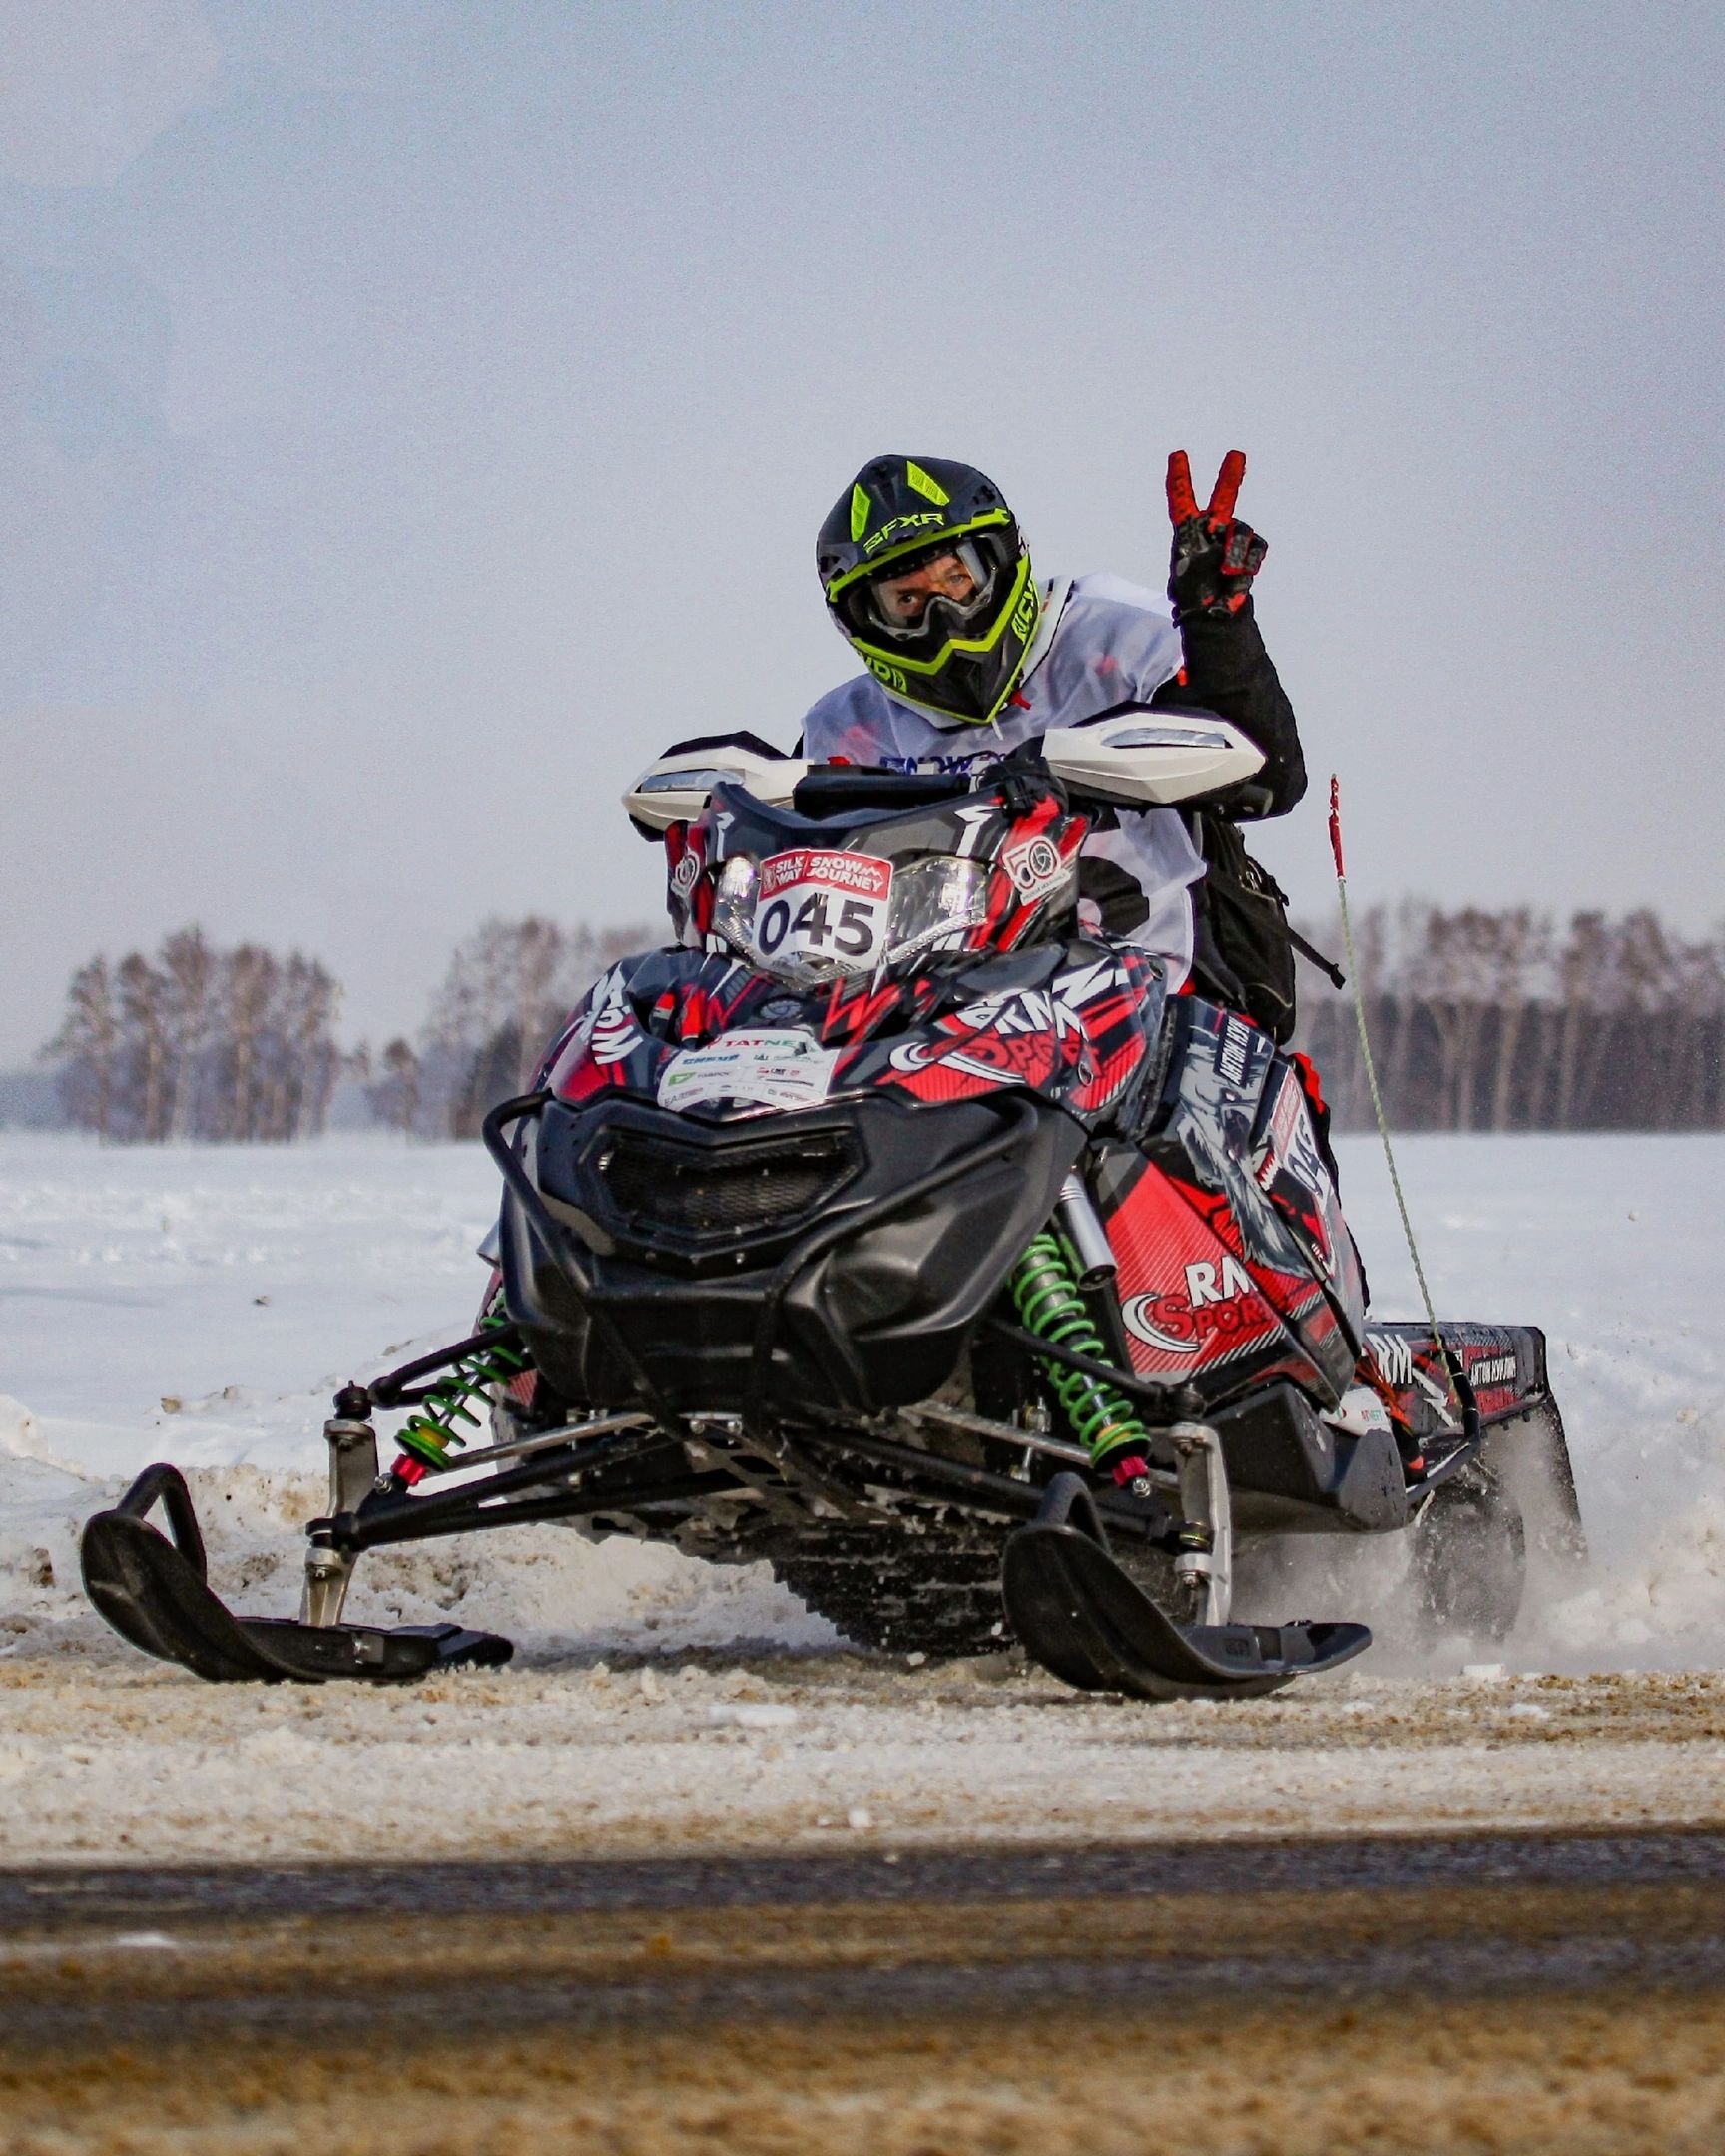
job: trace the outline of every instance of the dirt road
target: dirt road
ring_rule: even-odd
[[[34,2156],[71,2149],[419,2152],[574,2147],[641,2153],[693,2146],[740,2151],[1062,2151],[1716,2150],[1725,2131],[1725,1833],[1652,1832],[956,1850],[469,1865],[30,1871],[0,1874],[0,2147]]]

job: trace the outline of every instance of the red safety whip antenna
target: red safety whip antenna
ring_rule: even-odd
[[[1465,1417],[1454,1372],[1436,1315],[1397,1169],[1369,1036],[1364,986],[1351,924],[1342,838],[1339,776],[1332,775],[1330,791],[1329,830],[1336,871],[1339,906],[1350,972],[1354,985],[1354,1002],[1364,1067],[1378,1128],[1403,1229],[1436,1352],[1458,1415]]]

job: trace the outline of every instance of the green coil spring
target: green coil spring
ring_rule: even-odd
[[[481,1407],[488,1407],[491,1387],[505,1384],[529,1366],[526,1356],[501,1343],[476,1350],[453,1365],[438,1380],[412,1414],[396,1440],[404,1450],[438,1472],[451,1467],[450,1446],[462,1447],[469,1440],[460,1425],[481,1426]],[[484,1328],[506,1324],[499,1295],[480,1322]]]
[[[1008,1287],[1025,1328],[1040,1338],[1097,1360],[1111,1359],[1079,1292],[1073,1268],[1061,1237],[1047,1230],[1033,1238],[1009,1279]],[[1040,1365],[1075,1434],[1097,1462],[1106,1454],[1149,1443],[1148,1436],[1126,1397],[1104,1381],[1061,1363],[1045,1359]]]

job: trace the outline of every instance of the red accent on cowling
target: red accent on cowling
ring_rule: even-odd
[[[822,1018],[821,1037],[823,1043],[844,1042],[856,1043],[865,1037],[879,1021],[899,1004],[901,992],[898,984],[892,983],[875,990],[858,990],[837,978],[831,985]]]
[[[1315,1109],[1321,1114],[1325,1112],[1327,1105],[1324,1098],[1320,1075],[1314,1062],[1303,1052],[1291,1049],[1288,1056],[1299,1076],[1304,1091]]]

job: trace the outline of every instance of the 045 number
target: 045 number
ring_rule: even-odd
[[[773,956],[793,933],[803,946],[819,952],[830,942],[841,956],[858,957],[868,955],[874,943],[874,918],[866,902],[854,897],[836,903],[836,912],[831,910],[827,895],[816,891],[804,899],[793,917],[791,902],[787,897],[774,898],[763,911],[756,924],[756,943],[765,956]]]

